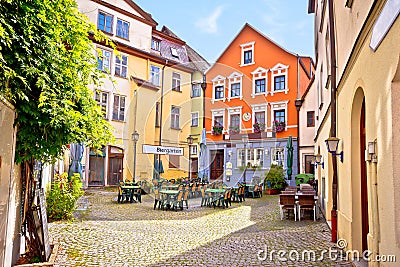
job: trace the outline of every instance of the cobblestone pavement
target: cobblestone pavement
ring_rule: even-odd
[[[325,254],[323,260],[318,259],[324,250],[328,250],[334,246],[330,241],[330,231],[323,219],[315,222],[308,217],[301,221],[295,222],[292,218],[281,221],[279,215],[278,196],[264,196],[260,199],[248,199],[241,203],[233,203],[228,209],[200,207],[200,199],[189,199],[189,208],[179,212],[171,211],[153,210],[154,199],[151,194],[143,196],[142,203],[128,203],[118,204],[116,189],[111,190],[91,189],[84,196],[88,204],[88,210],[77,211],[75,215],[77,220],[73,222],[56,222],[49,225],[50,235],[54,242],[60,245],[55,266],[211,266],[228,266],[232,267],[259,266],[353,266],[348,262],[329,259],[329,253]],[[315,252],[316,260],[309,260],[308,254],[301,255],[304,250]],[[286,255],[278,254],[279,250],[287,251]]]

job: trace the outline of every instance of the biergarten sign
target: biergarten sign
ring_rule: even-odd
[[[143,145],[142,148],[143,153],[146,154],[155,154],[168,155],[172,155],[183,156],[184,154],[184,149],[180,147],[159,146],[148,145]]]

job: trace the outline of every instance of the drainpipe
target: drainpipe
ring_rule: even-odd
[[[336,102],[336,55],[335,34],[334,13],[333,0],[328,0],[329,18],[330,43],[331,61],[331,106],[330,104],[331,112],[331,126],[330,137],[336,137],[336,122],[337,118],[336,107],[337,103]],[[337,156],[331,156],[332,158],[333,175],[332,178],[332,196],[333,204],[331,212],[331,227],[332,225],[331,239],[332,243],[337,241],[337,210],[338,188],[338,179],[337,160]]]
[[[300,89],[300,73],[299,64],[300,58],[297,54],[297,99],[295,100],[295,104],[297,112],[297,173],[300,173],[300,110],[302,103]]]
[[[164,81],[165,67],[166,67],[168,63],[168,59],[166,59],[162,69],[161,91],[160,108],[160,120],[159,139],[159,146],[162,146],[162,130],[163,124],[162,120],[163,110],[164,88]],[[159,154],[158,157],[158,178],[160,178],[161,162],[161,154]]]

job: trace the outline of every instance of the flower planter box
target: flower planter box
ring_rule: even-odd
[[[280,194],[281,190],[277,189],[266,189],[265,192],[267,195],[275,195]]]
[[[18,264],[19,261],[20,262],[24,262],[23,255],[21,255],[21,256],[17,263],[17,265],[14,265],[14,267],[24,267],[43,266],[54,266],[55,261],[58,251],[58,246],[57,244],[55,245],[51,245],[51,253],[48,261],[46,262],[33,263],[25,264]]]

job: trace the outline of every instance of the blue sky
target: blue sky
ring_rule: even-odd
[[[133,0],[145,11],[150,13],[159,24],[159,30],[164,24],[197,51],[212,64],[225,49],[243,26],[247,22],[254,27],[288,50],[301,55],[314,57],[313,32],[313,16],[307,13],[308,0],[202,0],[198,1],[182,0]]]

